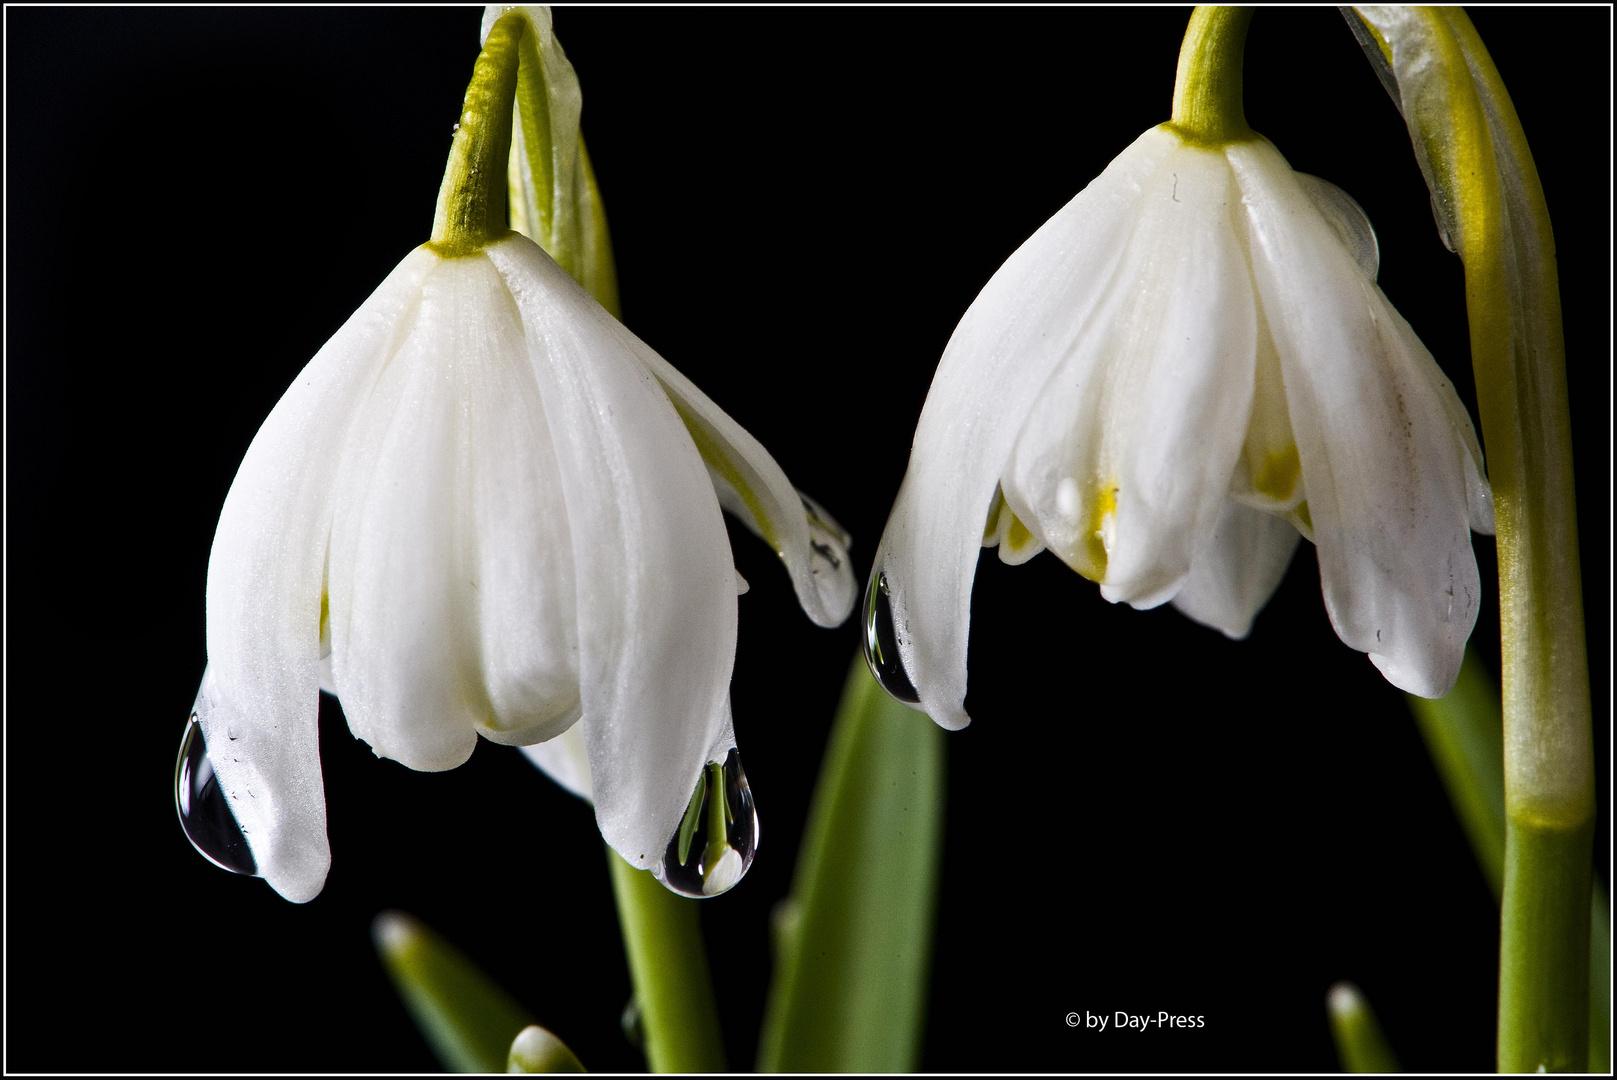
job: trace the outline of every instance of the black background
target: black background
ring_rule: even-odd
[[[476,9],[7,9],[7,1063],[14,1070],[416,1070],[436,1067],[373,958],[367,925],[383,907],[411,910],[457,942],[600,1071],[644,1067],[617,1027],[630,988],[592,816],[510,750],[485,744],[461,770],[421,775],[373,757],[326,700],[321,727],[334,865],[324,894],[302,907],[205,864],[180,834],[170,789],[175,751],[204,661],[203,582],[217,512],[249,439],[295,373],[428,230],[451,131],[478,46]],[[1399,693],[1329,630],[1307,544],[1248,641],[1234,644],[1174,613],[1114,607],[1048,555],[1015,569],[984,557],[975,595],[970,729],[948,736],[950,796],[924,1067],[933,1070],[1333,1070],[1324,993],[1340,977],[1362,984],[1409,1069],[1491,1067],[1497,914]],[[585,88],[584,124],[614,232],[626,322],[765,442],[789,474],[854,532],[859,573],[867,572],[936,361],[958,317],[1004,258],[1144,129],[1166,118],[1186,9],[560,9],[555,25]],[[1557,228],[1575,433],[1597,753],[1609,752],[1609,10],[1475,11],[1532,143]],[[1460,263],[1440,245],[1403,124],[1335,10],[1264,11],[1252,25],[1247,64],[1248,117],[1294,164],[1353,193],[1378,227],[1384,287],[1473,406]],[[744,885],[702,909],[732,1065],[751,1066],[768,974],[767,913],[785,892],[829,721],[858,633],[810,626],[768,550],[732,528],[745,596],[733,692],[737,730],[764,824],[762,852]],[[1202,1030],[1100,1033],[1066,1027],[1068,1011],[1200,1013]],[[1497,643],[1497,615],[1485,604],[1476,640]],[[1476,539],[1485,582],[1493,581],[1493,542]],[[1599,875],[1608,864],[1604,763]]]

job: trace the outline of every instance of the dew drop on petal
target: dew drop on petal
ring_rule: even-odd
[[[701,898],[720,895],[736,885],[750,868],[759,840],[758,820],[751,791],[737,751],[731,748],[724,763],[710,762],[702,773],[678,829],[671,838],[662,859],[653,868],[654,875],[671,891],[688,897]]]
[[[180,746],[175,775],[175,798],[178,815],[185,834],[197,851],[217,866],[234,873],[257,876],[257,867],[248,843],[228,805],[228,799],[220,788],[214,768],[209,756],[197,713],[193,711]]]
[[[865,657],[872,674],[889,695],[906,704],[919,704],[919,695],[901,662],[886,575],[878,569],[874,571],[866,591],[864,647]]]

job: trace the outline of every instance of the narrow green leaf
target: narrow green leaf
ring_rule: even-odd
[[[1503,744],[1500,697],[1497,686],[1476,650],[1468,647],[1456,685],[1450,695],[1436,700],[1405,695],[1478,862],[1496,899],[1502,888],[1505,835]]]
[[[459,951],[414,917],[395,910],[378,914],[372,925],[372,939],[387,971],[415,1021],[444,1066],[452,1072],[505,1072],[513,1040],[534,1019]]]
[[[1350,1073],[1387,1073],[1399,1071],[1399,1065],[1368,1002],[1357,986],[1350,982],[1339,982],[1330,989],[1326,1000],[1333,1038],[1343,1070]]]
[[[507,1069],[507,1073],[582,1073],[586,1071],[574,1053],[557,1036],[539,1025],[529,1025],[518,1034],[510,1047]]]
[[[877,684],[859,656],[845,688],[812,807],[792,893],[775,922],[777,964],[761,1040],[759,1071],[838,1072],[906,1072],[915,1069],[923,1023],[944,803],[944,734],[929,718],[892,700]]]

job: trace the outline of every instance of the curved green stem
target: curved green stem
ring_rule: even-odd
[[[438,199],[430,246],[445,258],[472,254],[508,232],[506,225],[507,161],[510,153],[513,108],[519,65],[519,45],[528,28],[524,18],[506,15],[493,27],[475,64],[473,77],[467,90]]]
[[[636,869],[608,848],[607,855],[636,998],[640,1007],[648,1064],[653,1072],[705,1073],[725,1071],[725,1059],[709,969],[702,942],[697,901],[677,896],[659,884],[650,872]]]
[[[1373,32],[1365,36],[1374,63],[1388,65],[1445,240],[1463,260],[1472,357],[1496,519],[1501,619],[1505,842],[1502,901],[1498,1063],[1501,1072],[1582,1070],[1587,1060],[1592,822],[1595,814],[1594,757],[1579,567],[1564,348],[1553,234],[1543,190],[1518,116],[1494,64],[1466,14],[1460,8],[1366,7],[1355,10]]]
[[[1217,145],[1253,137],[1244,115],[1242,86],[1244,47],[1253,11],[1250,7],[1197,6],[1191,17],[1178,60],[1171,123],[1183,138],[1193,142]]]
[[[1458,247],[1464,263],[1472,352],[1497,525],[1501,615],[1506,837],[1501,933],[1499,1064],[1502,1071],[1580,1070],[1586,1067],[1591,856],[1595,803],[1592,733],[1578,553],[1564,350],[1553,239],[1546,203],[1519,120],[1486,50],[1462,10],[1442,9],[1463,72],[1475,83],[1474,138],[1456,146]]]

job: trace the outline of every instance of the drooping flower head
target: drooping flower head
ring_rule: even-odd
[[[809,616],[827,626],[844,620],[855,598],[843,533],[806,505],[762,447],[590,296],[535,243],[506,229],[503,191],[518,48],[531,23],[512,15],[491,31],[467,97],[429,242],[409,255],[298,376],[254,439],[225,501],[209,563],[207,602],[209,658],[187,746],[200,733],[207,757],[193,757],[189,794],[200,797],[204,765],[249,851],[233,868],[255,870],[288,899],[305,902],[321,890],[329,864],[316,720],[321,687],[339,696],[352,731],[380,755],[428,771],[465,762],[480,737],[514,746],[541,743],[580,726],[602,835],[632,865],[656,868],[679,828],[696,785],[735,746],[727,692],[735,653],[738,584],[720,508],[726,505],[777,548]],[[728,863],[710,868],[728,886],[740,874]]]
[[[1341,640],[1369,656],[1392,683],[1414,693],[1438,697],[1452,686],[1481,599],[1469,531],[1493,529],[1490,496],[1471,419],[1433,359],[1376,285],[1377,247],[1370,225],[1353,199],[1322,180],[1296,173],[1240,116],[1238,62],[1233,103],[1197,100],[1183,58],[1173,121],[1145,133],[1007,260],[968,310],[944,352],[917,429],[910,465],[878,552],[867,604],[871,663],[885,683],[948,727],[963,726],[970,591],[980,545],[997,546],[1004,561],[1019,564],[1045,548],[1100,585],[1106,599],[1146,609],[1172,600],[1183,613],[1239,639],[1277,586],[1301,535],[1316,544],[1327,611]]]

